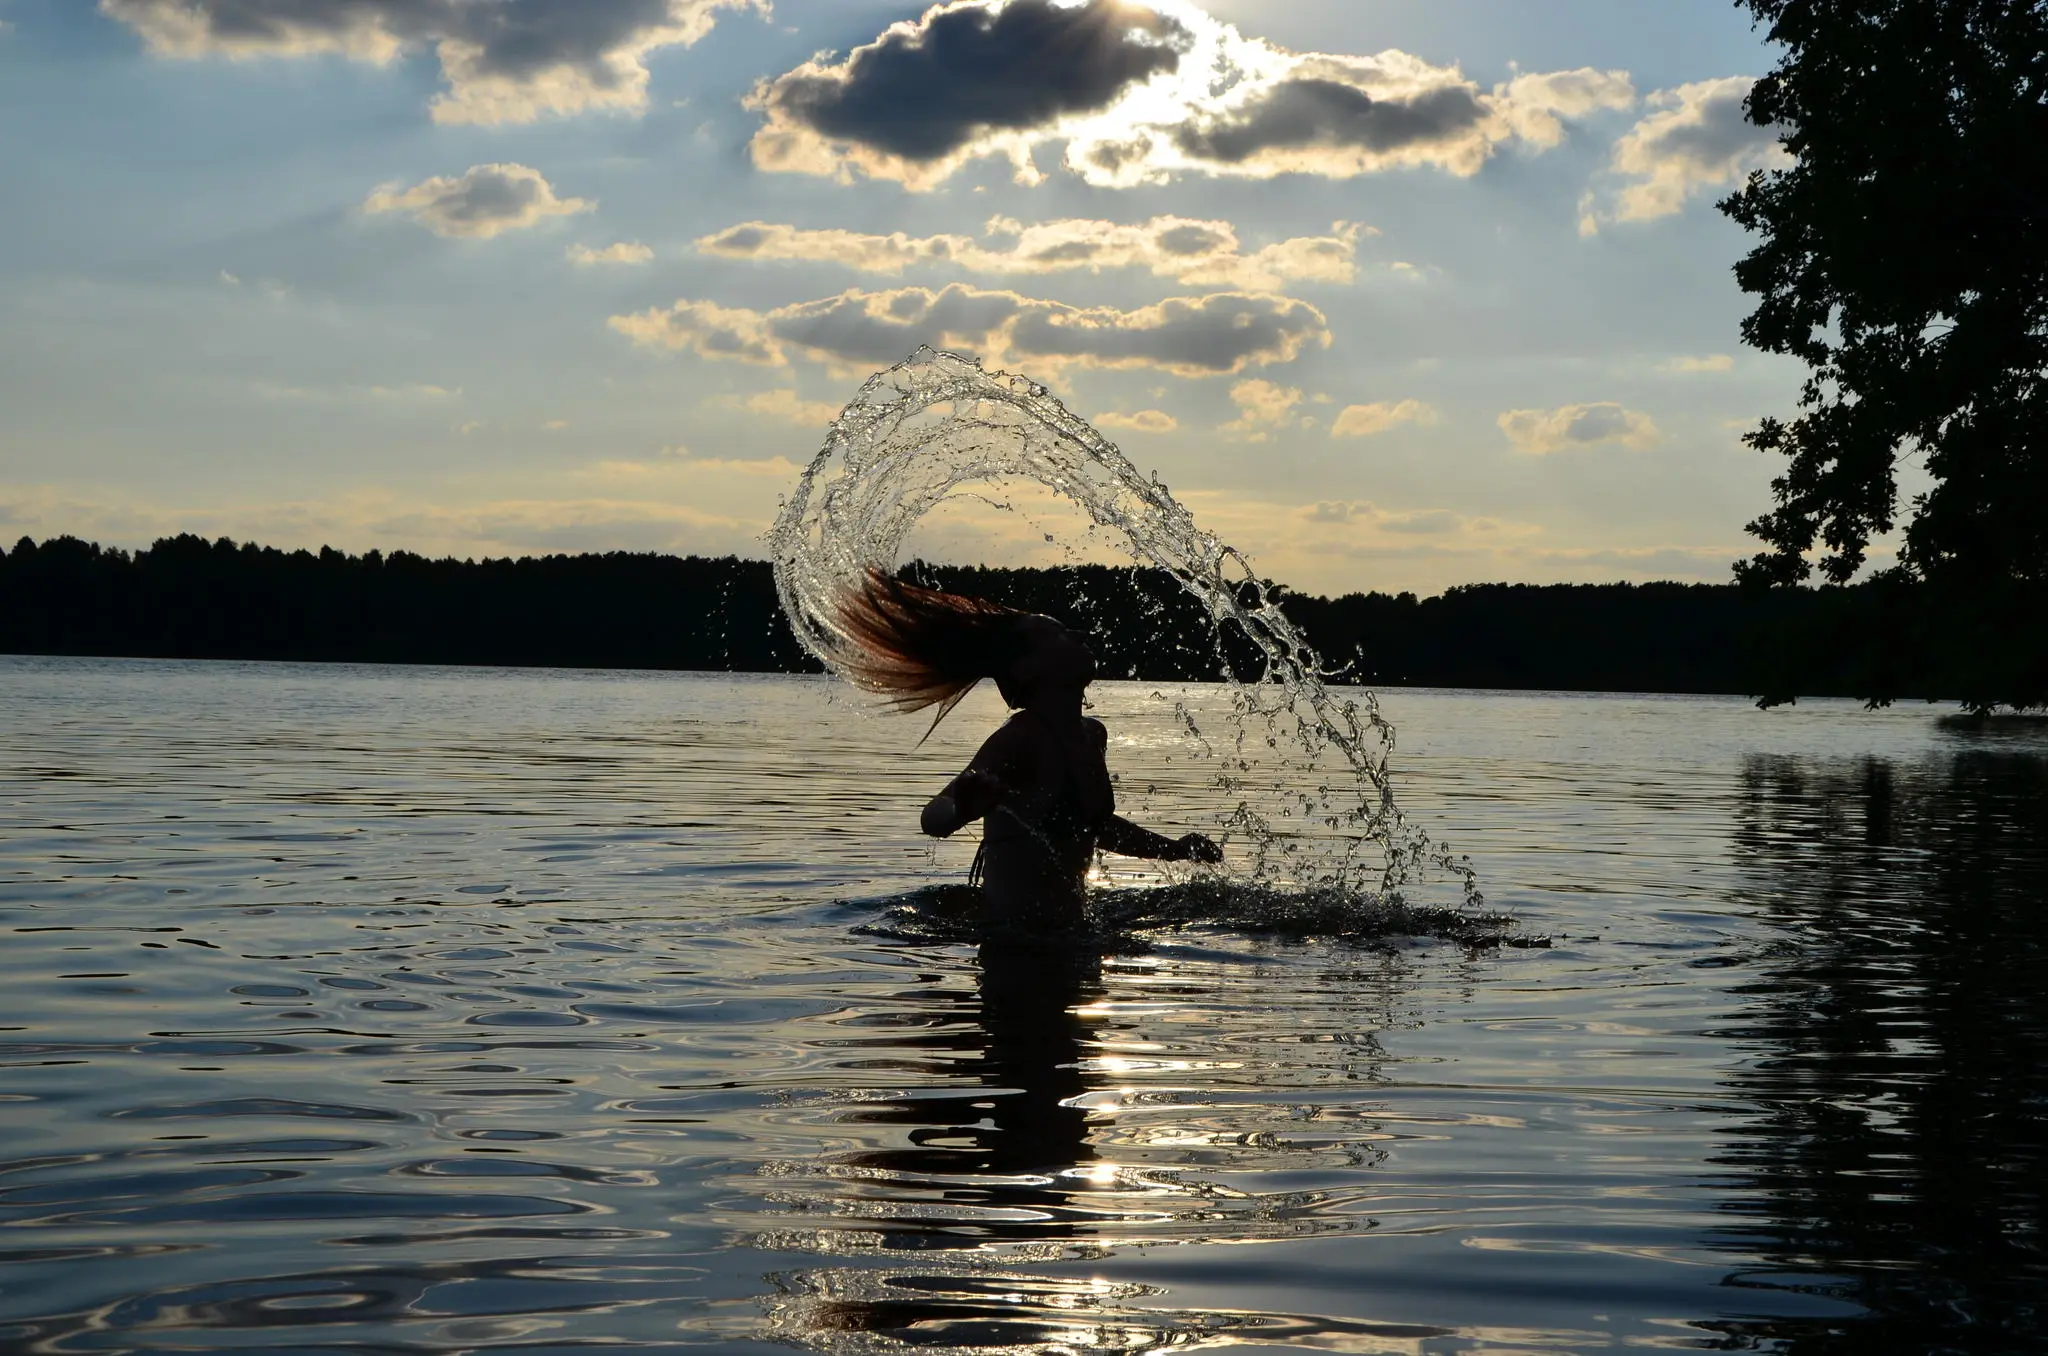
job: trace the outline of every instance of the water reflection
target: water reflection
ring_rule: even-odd
[[[1102,997],[1100,961],[1092,949],[1024,936],[981,943],[972,1000],[962,996],[956,1020],[939,1019],[914,1045],[951,1066],[953,1086],[922,1095],[864,1105],[845,1114],[846,1123],[897,1130],[888,1145],[841,1156],[836,1172],[868,1184],[865,1244],[883,1252],[954,1251],[1020,1244],[1035,1257],[1058,1252],[1060,1242],[1087,1236],[1087,1223],[1073,1202],[1092,1185],[1080,1165],[1097,1157],[1089,1142],[1083,1066],[1099,1016],[1087,1010]],[[981,1275],[911,1276],[843,1268],[777,1274],[776,1329],[833,1347],[862,1334],[925,1345],[1041,1345],[1072,1340],[1072,1314],[1120,1297],[1087,1284],[1040,1277]]]
[[[898,1172],[972,1173],[1033,1194],[1010,1199],[1013,1205],[1028,1199],[1054,1210],[1064,1205],[1071,1193],[1067,1186],[1081,1177],[1069,1170],[1095,1156],[1088,1142],[1088,1113],[1078,1102],[1090,1084],[1081,1070],[1101,1014],[1086,1010],[1103,997],[1100,960],[1091,949],[1025,938],[983,943],[978,950],[977,1025],[953,1029],[938,1038],[966,1055],[957,1072],[980,1083],[951,1095],[899,1103],[879,1118],[914,1125],[907,1147],[854,1155],[853,1161]],[[998,1227],[995,1236],[1016,1236]]]
[[[769,1276],[768,1333],[777,1339],[829,1350],[981,1350],[1130,1353],[1257,1338],[1359,1351],[1409,1352],[1449,1329],[1301,1315],[1169,1308],[1159,1287],[1091,1276],[1015,1270],[1018,1265],[1092,1260],[1134,1243],[1240,1241],[1371,1227],[1370,1219],[1322,1213],[1336,1195],[1312,1192],[1256,1196],[1210,1177],[1146,1164],[1148,1144],[1176,1146],[1182,1163],[1199,1162],[1228,1145],[1232,1167],[1256,1174],[1263,1158],[1288,1158],[1286,1143],[1198,1129],[1211,1097],[1169,1099],[1149,1110],[1193,1110],[1176,1133],[1117,1126],[1117,1113],[1137,1098],[1104,1074],[1125,1071],[1110,994],[1095,946],[1008,934],[977,947],[973,990],[935,982],[917,1016],[897,1019],[893,1060],[865,1047],[860,1065],[945,1073],[945,1084],[852,1105],[837,1115],[838,1124],[887,1141],[791,1172],[779,1200],[794,1214],[829,1214],[831,1222],[764,1235],[754,1241],[783,1250],[864,1257],[870,1264],[779,1271]],[[1350,1164],[1369,1162],[1377,1151],[1360,1145]]]
[[[1852,1301],[1867,1312],[1857,1321],[1717,1321],[1730,1339],[1803,1353],[1858,1349],[1966,1352],[2038,1351],[2048,1317],[2044,1189],[2048,1189],[2048,1007],[2041,998],[2048,953],[2048,761],[2034,753],[1976,749],[1917,762],[1879,758],[1834,762],[1758,756],[1745,763],[1736,845],[1764,874],[1753,904],[1784,929],[1785,939],[1746,993],[1754,1007],[1734,1038],[1750,1057],[1730,1085],[1757,1108],[1717,1159],[1746,1179],[1726,1208],[1743,1218],[1725,1231],[1723,1246],[1751,1260],[1728,1283],[1755,1291],[1797,1292]],[[1759,1294],[1751,1311],[1783,1307]]]
[[[841,1197],[834,1208],[857,1223],[865,1245],[892,1251],[935,1251],[1025,1246],[1034,1257],[1046,1254],[1036,1243],[1086,1238],[1089,1221],[1074,1202],[1095,1184],[1081,1165],[1095,1159],[1083,1097],[1090,1085],[1083,1069],[1100,1015],[1087,1010],[1102,997],[1100,960],[1091,949],[1024,937],[981,944],[972,994],[937,986],[931,996],[945,1006],[916,1015],[923,1029],[891,1040],[899,1051],[916,1051],[924,1068],[944,1071],[946,1083],[889,1099],[859,1103],[841,1114],[841,1123],[885,1142],[837,1157],[832,1175],[840,1184],[860,1184],[857,1205]]]

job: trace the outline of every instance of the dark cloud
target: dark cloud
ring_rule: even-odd
[[[852,290],[833,298],[786,307],[770,313],[769,329],[778,340],[833,361],[884,367],[922,343],[962,342],[986,348],[993,337],[1033,302],[1014,292],[985,290],[955,284],[935,293],[921,288],[907,288],[891,293],[873,294]]]
[[[1109,367],[1154,367],[1187,375],[1217,376],[1240,372],[1251,366],[1291,360],[1306,342],[1329,343],[1326,318],[1316,307],[1302,301],[1275,295],[1220,293],[1198,298],[1172,298],[1137,312],[1117,313],[1044,306],[1021,314],[1009,329],[1010,350],[1020,357],[1051,357]]]
[[[668,0],[499,0],[483,4],[470,3],[458,7],[459,22],[449,27],[449,35],[478,46],[477,68],[482,72],[524,79],[565,64],[583,71],[592,82],[601,85],[616,74],[611,65],[614,55],[651,31],[667,26],[678,18]]]
[[[1037,129],[1068,115],[1103,110],[1133,85],[1177,66],[1186,31],[1172,18],[1116,0],[1091,0],[1071,7],[1046,0],[1016,0],[995,10],[981,0],[967,0],[930,11],[916,23],[898,24],[836,66],[811,62],[766,85],[755,100],[777,122],[914,163],[939,161],[991,132]]]
[[[1454,141],[1468,135],[1489,113],[1472,86],[1450,83],[1400,98],[1375,97],[1352,85],[1333,79],[1299,78],[1280,82],[1249,104],[1216,119],[1176,128],[1173,136],[1182,151],[1194,158],[1236,165],[1276,150],[1355,147],[1381,156],[1412,146]]]
[[[101,10],[142,34],[153,50],[166,55],[296,56],[330,52],[379,63],[424,46],[436,48],[451,89],[435,103],[436,116],[446,121],[525,121],[545,111],[568,112],[591,106],[639,107],[644,101],[645,53],[659,46],[693,42],[711,27],[716,11],[757,0],[101,0]]]
[[[972,350],[999,361],[1033,362],[1043,367],[1150,368],[1189,377],[1220,376],[1294,359],[1305,345],[1331,342],[1326,317],[1310,303],[1272,294],[1224,293],[1174,299],[1129,311],[1105,307],[1080,308],[1016,293],[957,284],[935,291],[914,286],[880,293],[858,290],[760,313],[684,299],[671,307],[611,318],[611,327],[640,343],[696,351],[700,356],[782,365],[791,351],[827,364],[858,369],[885,365],[922,344]]]

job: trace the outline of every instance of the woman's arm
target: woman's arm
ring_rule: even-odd
[[[971,767],[954,779],[926,805],[921,817],[921,830],[929,836],[944,838],[986,814],[1002,799],[1005,789],[1001,780],[987,770]]]
[[[1121,855],[1153,860],[1192,861],[1208,864],[1221,863],[1222,853],[1214,842],[1199,833],[1190,833],[1178,839],[1170,839],[1146,829],[1114,813],[1113,785],[1106,766],[1107,729],[1099,720],[1089,718],[1086,723],[1093,738],[1100,769],[1099,775],[1105,788],[1110,790],[1111,813],[1097,826],[1097,847]]]
[[[966,768],[926,805],[921,818],[921,831],[930,836],[944,838],[985,815],[1028,778],[1028,767],[1018,759],[1017,726],[1007,725],[997,730],[984,742]]]
[[[1198,833],[1190,833],[1178,839],[1171,839],[1143,828],[1120,816],[1111,815],[1098,830],[1097,846],[1112,853],[1146,859],[1172,861],[1193,861],[1214,865],[1222,860],[1222,853],[1213,841]]]

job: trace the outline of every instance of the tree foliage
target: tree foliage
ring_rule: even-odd
[[[1735,269],[1739,285],[1759,299],[1742,335],[1756,349],[1798,357],[1810,370],[1794,420],[1765,419],[1746,441],[1788,461],[1773,485],[1776,506],[1749,526],[1766,548],[1737,568],[1746,583],[1777,586],[1807,580],[1815,562],[1826,579],[1842,584],[1865,570],[1874,539],[1902,528],[1897,565],[1885,572],[1898,584],[1873,623],[1926,650],[1922,661],[1899,668],[1932,675],[1974,707],[2048,704],[2048,490],[2048,116],[2048,0],[1741,0],[1782,49],[1782,61],[1751,92],[1750,120],[1781,130],[1791,167],[1755,174],[1721,208],[1761,239]],[[1930,486],[1900,506],[1900,470],[1916,459]],[[1861,695],[1880,701],[1902,694],[1877,688]]]

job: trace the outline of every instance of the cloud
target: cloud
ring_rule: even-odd
[[[559,551],[651,550],[718,554],[755,552],[773,506],[761,483],[768,472],[736,471],[723,462],[704,469],[694,482],[678,476],[670,483],[643,483],[592,468],[581,487],[559,496],[452,502],[401,499],[384,492],[338,492],[312,501],[226,502],[197,507],[131,500],[118,502],[74,496],[54,488],[0,485],[0,519],[11,514],[31,535],[42,537],[68,532],[93,540],[137,547],[178,532],[221,535],[287,548],[331,545],[352,551],[407,549],[430,555],[515,555]],[[707,498],[727,506],[706,509]]]
[[[430,103],[433,119],[445,123],[525,123],[548,114],[572,114],[590,110],[638,111],[646,106],[647,55],[660,47],[693,44],[708,32],[722,9],[750,8],[765,12],[767,0],[99,0],[102,12],[136,30],[154,55],[177,58],[287,58],[329,54],[383,66],[427,47],[435,50],[448,88]]]
[[[1490,114],[1477,86],[1458,77],[1454,68],[1435,68],[1417,58],[1392,52],[1365,58],[1325,57],[1299,64],[1289,74],[1219,108],[1199,110],[1171,130],[1165,142],[1189,164],[1265,177],[1291,171],[1346,177],[1378,169],[1431,165],[1469,176],[1490,153],[1495,137],[1484,130]],[[1146,145],[1149,159],[1159,160],[1165,148],[1147,135],[1124,145]]]
[[[1291,426],[1294,421],[1294,412],[1303,400],[1303,392],[1297,388],[1285,387],[1263,379],[1252,379],[1233,384],[1229,395],[1239,411],[1239,417],[1218,427],[1220,431],[1242,435],[1252,442],[1268,442],[1273,431]]]
[[[1061,4],[1054,0],[963,0],[935,6],[915,21],[898,22],[836,64],[821,56],[756,87],[747,104],[768,118],[751,143],[754,160],[761,168],[837,175],[855,167],[873,177],[894,179],[914,188],[930,187],[976,156],[1007,150],[1029,176],[1029,147],[1038,134],[1078,115],[1097,113],[1117,102],[1129,88],[1177,68],[1190,37],[1180,22],[1154,10],[1116,0]]]
[[[678,300],[672,308],[652,308],[646,312],[609,317],[608,325],[639,344],[689,350],[707,359],[738,361],[767,366],[783,366],[788,361],[769,327],[768,316],[741,308],[726,308],[707,301]]]
[[[603,460],[581,471],[582,478],[610,482],[686,481],[700,479],[706,474],[795,482],[802,469],[783,455],[766,458],[707,458],[690,455],[687,449],[665,449],[663,459],[655,462],[620,460]]]
[[[1178,422],[1171,414],[1155,409],[1146,409],[1128,413],[1110,412],[1098,414],[1092,422],[1097,428],[1149,434],[1162,434],[1174,431],[1179,427]]]
[[[420,550],[520,554],[630,550],[712,553],[749,550],[759,529],[747,519],[703,512],[686,505],[649,502],[637,494],[630,498],[584,498],[498,501],[463,507],[425,506],[393,509],[366,524],[370,542],[388,548],[393,541],[421,542]]]
[[[1444,509],[1394,511],[1384,510],[1369,501],[1320,501],[1297,511],[1296,516],[1305,522],[1316,525],[1342,525],[1404,535],[1441,536],[1452,534],[1494,534],[1503,530],[1503,525],[1491,518],[1472,518]]]
[[[1503,412],[1496,421],[1519,453],[1540,455],[1611,442],[1636,450],[1645,450],[1658,444],[1663,437],[1648,414],[1628,409],[1614,402],[1566,405],[1552,410],[1524,409]]]
[[[1751,548],[1738,545],[1691,547],[1671,545],[1635,548],[1524,548],[1513,553],[1521,562],[1577,572],[1586,570],[1608,579],[1654,579],[1691,578],[1728,582],[1734,562],[1750,553]]]
[[[292,385],[267,381],[251,381],[248,386],[250,393],[264,399],[299,402],[349,404],[376,402],[387,404],[406,402],[434,402],[461,398],[462,391],[428,383],[316,386]]]
[[[1353,55],[1296,52],[1243,34],[1185,1],[950,0],[890,29],[840,62],[823,56],[758,86],[747,102],[767,119],[751,143],[755,163],[763,169],[848,177],[857,173],[927,190],[979,156],[1007,156],[1024,183],[1041,178],[1032,155],[1042,143],[1065,142],[1064,165],[1092,185],[1120,187],[1160,182],[1182,173],[1262,178],[1290,172],[1345,177],[1393,169],[1429,167],[1470,176],[1503,144],[1519,141],[1541,151],[1562,142],[1565,120],[1635,105],[1634,89],[1624,72],[1585,70],[1525,75],[1487,90],[1447,67],[1398,51]]]
[[[1651,95],[1646,102],[1653,109],[1615,144],[1608,172],[1616,186],[1606,191],[1590,191],[1581,206],[1580,232],[1590,236],[1604,223],[1649,221],[1679,213],[1688,201],[1706,191],[1729,187],[1756,169],[1779,168],[1792,163],[1775,130],[1749,123],[1743,108],[1754,81],[1752,77],[1729,77],[1683,85]]]
[[[954,259],[959,253],[979,249],[971,237],[959,235],[912,237],[901,231],[885,236],[834,229],[804,229],[789,225],[754,221],[733,226],[698,239],[694,244],[699,253],[727,258],[780,261],[826,262],[865,272],[899,274],[907,267],[936,260]]]
[[[729,395],[716,398],[716,403],[734,409],[742,410],[801,427],[824,428],[838,418],[841,408],[829,402],[802,399],[794,389],[782,388],[759,392],[744,397]]]
[[[1562,119],[1633,106],[1635,92],[1625,73],[1584,70],[1523,77],[1487,92],[1452,66],[1439,66],[1391,49],[1372,56],[1286,53],[1281,61],[1250,62],[1238,89],[1217,99],[1195,90],[1177,117],[1168,122],[1137,121],[1130,133],[1076,136],[1067,149],[1068,163],[1093,183],[1118,186],[1160,182],[1181,171],[1258,178],[1294,173],[1343,178],[1402,169],[1436,169],[1462,178],[1476,174],[1501,146],[1518,140],[1540,151],[1562,143]]]
[[[650,261],[654,255],[652,249],[642,243],[621,241],[596,249],[579,243],[571,245],[566,252],[568,258],[579,267],[610,264],[636,265]]]
[[[1404,423],[1435,424],[1439,416],[1434,407],[1414,399],[1404,399],[1397,402],[1381,402],[1347,405],[1332,423],[1331,436],[1357,438],[1375,436]]]
[[[374,190],[362,207],[367,214],[403,212],[438,235],[450,238],[487,239],[506,231],[530,227],[548,218],[593,210],[595,203],[575,198],[561,199],[538,171],[517,163],[475,165],[458,177],[432,177],[406,190],[387,185]]]
[[[1498,111],[1516,137],[1544,150],[1561,144],[1566,134],[1566,122],[1584,119],[1602,112],[1627,110],[1635,105],[1634,88],[1626,72],[1589,68],[1520,75],[1495,89]]]
[[[785,366],[793,353],[842,371],[875,368],[896,361],[922,344],[975,351],[990,360],[1042,367],[1149,368],[1188,377],[1232,375],[1253,367],[1291,361],[1305,344],[1329,345],[1330,334],[1324,313],[1306,302],[1278,295],[1229,292],[1171,299],[1129,311],[1108,307],[1076,307],[1004,290],[984,290],[954,283],[938,292],[916,286],[873,293],[854,288],[832,297],[756,312],[685,299],[669,307],[610,318],[611,327],[644,345],[692,350],[701,356]]]
[[[1291,238],[1246,254],[1231,223],[1165,215],[1129,225],[1089,219],[1062,219],[1029,224],[998,216],[988,222],[984,232],[996,245],[958,234],[913,237],[901,232],[879,235],[753,221],[700,238],[695,244],[700,253],[729,258],[830,263],[860,271],[895,275],[914,265],[944,265],[979,274],[1040,275],[1073,271],[1136,268],[1189,284],[1267,291],[1293,280],[1348,284],[1355,279],[1357,241],[1368,229],[1354,223],[1336,222],[1327,236]]]
[[[1733,355],[1721,354],[1699,356],[1680,356],[1674,357],[1659,365],[1658,371],[1677,374],[1721,373],[1732,370],[1734,363]]]
[[[1249,553],[1260,573],[1305,590],[1335,594],[1360,589],[1437,588],[1478,579],[1525,576],[1509,562],[1519,552],[1545,539],[1539,524],[1464,513],[1442,505],[1393,507],[1362,499],[1328,499],[1305,504],[1276,502],[1239,492],[1177,488],[1177,493],[1208,529]]]

